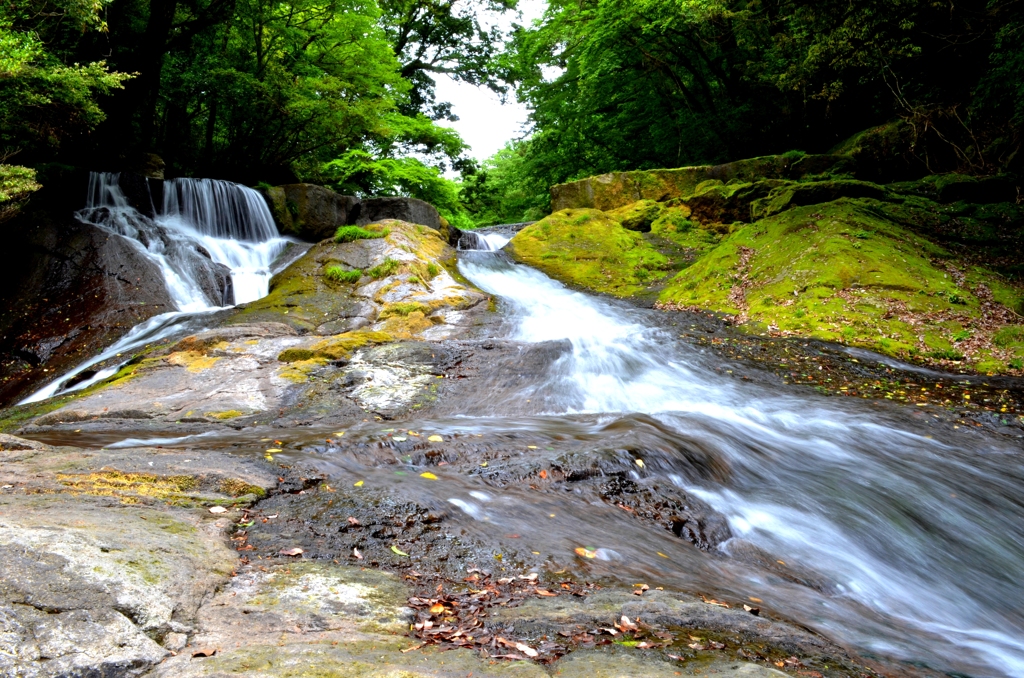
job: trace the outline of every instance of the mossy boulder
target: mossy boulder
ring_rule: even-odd
[[[291,235],[312,242],[318,242],[331,237],[339,226],[351,223],[354,219],[360,202],[358,198],[342,195],[318,185],[305,183],[298,183],[260,189],[282,234]]]
[[[788,336],[807,336],[854,345],[901,357],[944,363],[968,359],[990,371],[1008,371],[1013,361],[1024,356],[1016,347],[997,347],[991,339],[1013,316],[1005,311],[1024,303],[1024,290],[983,266],[959,264],[947,249],[911,230],[887,213],[888,205],[874,199],[845,199],[795,208],[738,229],[691,267],[680,272],[660,294],[660,303],[676,308],[700,308],[737,315],[738,321],[753,330]]]
[[[565,209],[592,208],[609,211],[643,200],[663,201],[694,194],[699,185],[710,180],[722,182],[752,182],[764,179],[796,179],[828,173],[840,174],[853,168],[849,157],[838,155],[810,155],[794,152],[786,154],[747,159],[721,165],[611,173],[553,186],[551,190],[553,212]]]
[[[506,247],[505,251],[516,260],[530,265],[561,281],[588,289],[617,296],[629,296],[643,293],[651,282],[664,276],[670,266],[669,259],[644,239],[640,233],[624,228],[618,220],[598,210],[590,209],[573,209],[559,211],[521,230]]]

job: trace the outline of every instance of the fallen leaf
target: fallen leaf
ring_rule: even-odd
[[[579,556],[592,559],[596,557],[596,549],[591,549],[584,547],[579,547],[575,549],[575,553]]]
[[[436,603],[431,606],[429,610],[431,614],[436,615],[442,614],[445,610],[444,605],[440,603]]]
[[[527,445],[528,449],[538,449],[538,446],[532,445]]]
[[[219,514],[226,513],[227,509],[222,506],[214,506],[209,509],[209,513]]]
[[[433,442],[443,442],[443,438],[439,435],[432,435],[428,437],[428,441]]]
[[[432,480],[437,480],[438,478],[436,475],[430,472],[425,472],[420,474],[421,477]]]
[[[539,654],[538,651],[522,643],[515,643],[515,648],[525,654],[529,657],[534,658],[540,655]]]
[[[363,557],[361,553],[358,549],[359,548],[354,547],[353,550],[353,556],[359,560],[363,560]]]
[[[360,487],[364,485],[364,481],[362,480],[355,482],[354,485],[356,487]]]
[[[361,524],[359,520],[354,517],[348,517],[347,519],[348,523],[353,526],[360,526]]]
[[[267,453],[279,453],[283,451],[281,448],[271,448],[266,450]]]
[[[407,437],[403,436],[393,436],[393,440],[397,442],[403,442],[407,440]]]
[[[422,648],[425,644],[426,643],[422,643],[417,645],[404,649],[401,650],[402,653],[406,653]]]
[[[287,556],[296,556],[300,555],[304,552],[303,549],[296,547],[289,549],[283,549],[279,551],[279,554]]]
[[[644,468],[644,463],[642,459],[635,459],[635,463],[641,468]]]
[[[538,475],[542,479],[546,479],[548,474],[546,470],[541,470]]]
[[[639,627],[628,618],[627,616],[623,615],[620,620],[620,622],[615,624],[616,628],[623,632],[640,630]]]
[[[395,553],[400,556],[403,556],[408,557],[409,554],[406,553],[398,549],[397,546],[393,545],[391,547],[391,551]]]
[[[206,648],[197,650],[192,653],[192,658],[203,657],[211,657],[217,654],[217,648]]]
[[[559,594],[543,589],[536,589],[536,594],[543,597],[557,597]]]
[[[749,613],[756,616],[759,615],[760,610],[759,608],[750,606],[751,605],[744,604],[743,607],[744,610]]]
[[[538,578],[538,573],[534,572],[526,576],[520,575],[518,578],[521,580],[532,581],[536,581]]]

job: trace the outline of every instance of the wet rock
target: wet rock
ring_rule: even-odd
[[[304,183],[298,183],[259,189],[267,202],[278,228],[282,234],[295,236],[311,242],[319,242],[333,237],[338,227],[352,222],[358,210],[359,199],[352,196],[344,196],[319,185]]]
[[[0,291],[0,306],[10,310],[0,318],[0,405],[6,405],[100,351],[142,321],[174,308],[159,270],[129,240],[73,218],[71,209],[61,210],[59,202],[51,209],[29,208],[5,224],[7,246],[17,254],[8,261],[7,282]]]
[[[440,217],[436,209],[428,203],[419,199],[402,197],[384,197],[364,200],[359,205],[354,221],[358,225],[365,225],[370,223],[388,220],[397,220],[424,225],[436,230],[441,230]]]

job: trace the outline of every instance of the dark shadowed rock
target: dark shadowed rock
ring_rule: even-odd
[[[359,204],[354,223],[358,225],[363,225],[374,222],[393,219],[424,225],[437,230],[441,230],[441,220],[436,208],[424,201],[415,198],[397,197],[385,197],[365,200]]]
[[[318,242],[332,237],[339,226],[351,223],[354,218],[356,209],[360,202],[358,198],[342,195],[318,185],[305,183],[299,183],[260,189],[282,234],[295,236],[311,242]]]
[[[50,380],[112,343],[139,322],[173,309],[160,270],[126,239],[74,219],[71,210],[53,211],[31,208],[4,225],[4,238],[8,248],[7,281],[0,293],[0,307],[6,310],[0,318],[0,403],[9,404],[31,388]]]

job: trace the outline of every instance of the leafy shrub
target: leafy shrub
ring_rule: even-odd
[[[386,229],[379,231],[372,231],[356,226],[342,226],[337,229],[334,238],[335,242],[340,243],[344,243],[351,242],[362,239],[372,239],[385,237],[390,232]]]
[[[380,264],[367,270],[366,273],[375,279],[383,278],[394,274],[400,266],[400,262],[391,258],[387,258]]]
[[[363,274],[361,270],[357,269],[351,270],[346,270],[339,266],[329,266],[323,274],[326,279],[337,282],[348,283],[354,283],[359,281]]]

